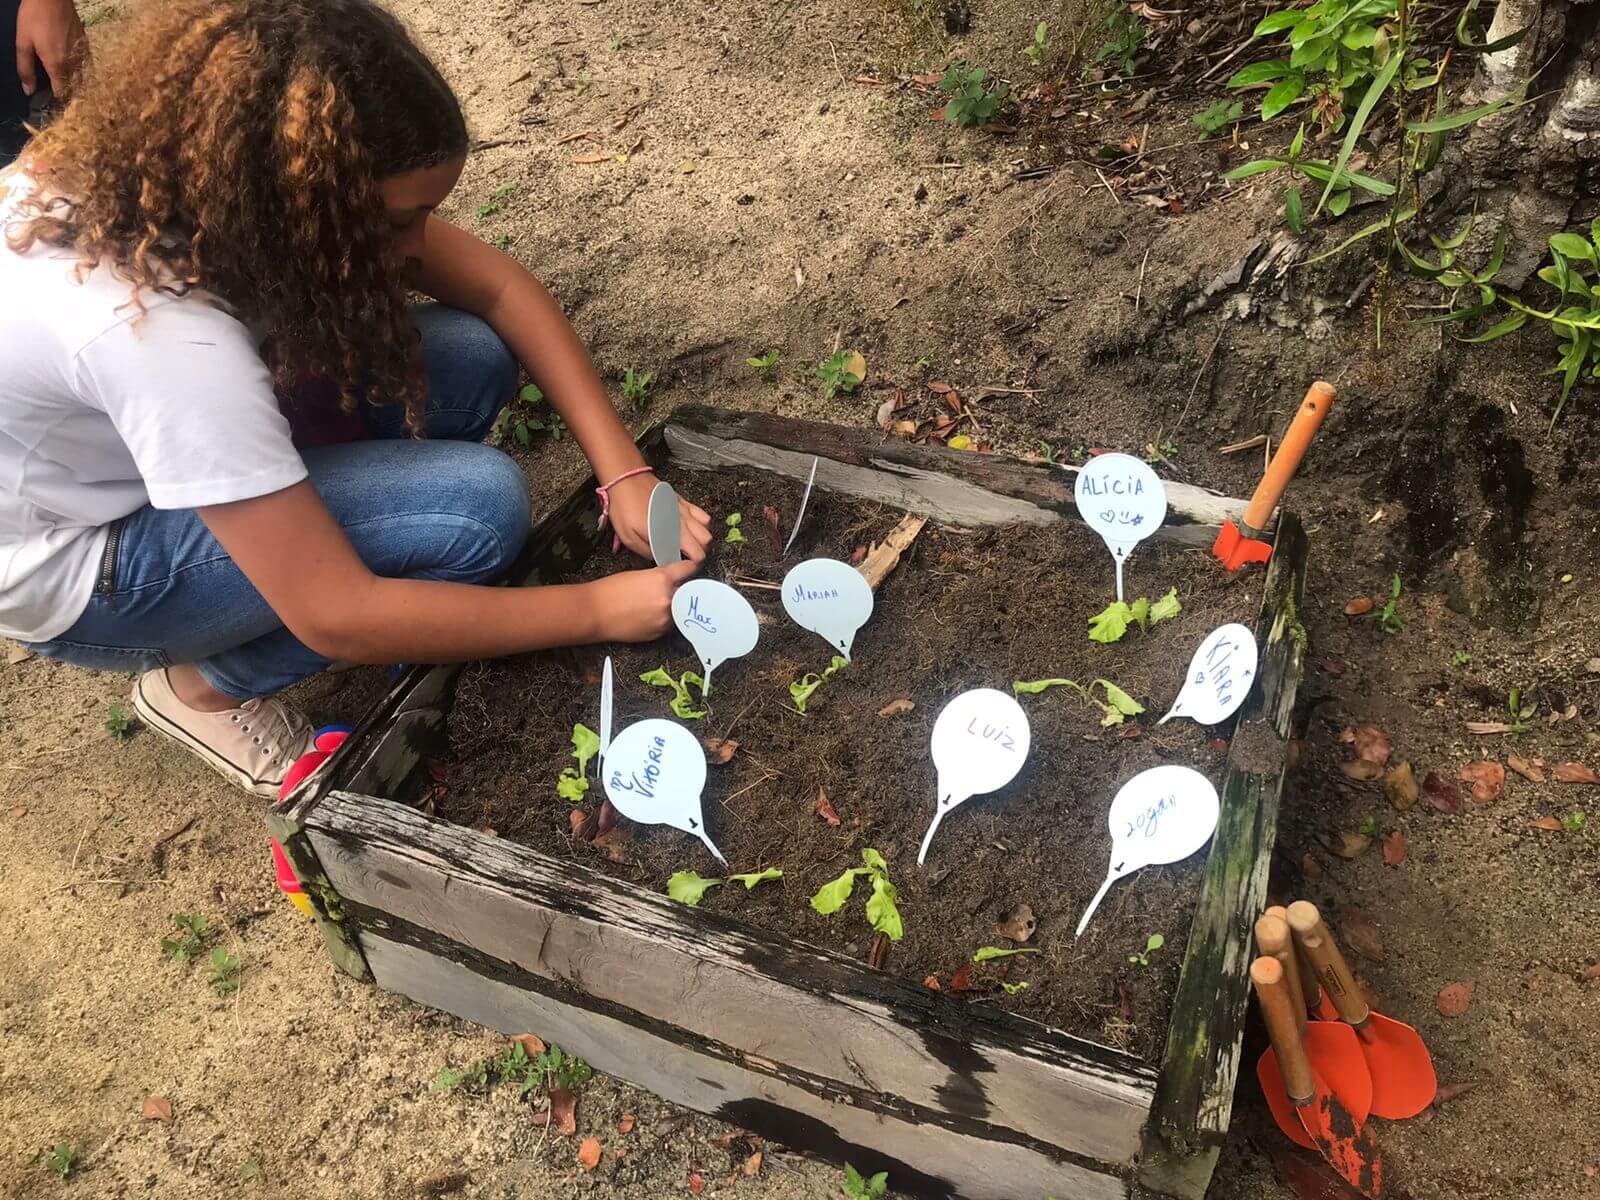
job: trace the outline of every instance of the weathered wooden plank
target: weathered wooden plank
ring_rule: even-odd
[[[983,1006],[968,1005],[743,922],[683,906],[583,866],[423,816],[385,801],[334,792],[307,818],[318,857],[338,893],[359,906],[398,918],[539,976],[568,981],[592,997],[817,1077],[971,1117],[1100,1162],[1129,1165],[1138,1156],[1155,1074],[1132,1057]]]
[[[1077,468],[1025,462],[1004,456],[969,453],[887,439],[876,431],[753,413],[687,406],[675,410],[665,425],[665,440],[674,461],[691,468],[719,469],[734,466],[754,466],[800,480],[809,476],[813,457],[818,458],[817,487],[895,506],[951,524],[1045,523],[1078,519],[1073,493]],[[1169,515],[1155,539],[1209,547],[1223,521],[1241,519],[1246,502],[1180,482],[1166,481]]]
[[[772,1139],[867,1171],[888,1170],[896,1191],[969,1200],[1124,1200],[1129,1190],[1126,1180],[1056,1157],[1046,1148],[1020,1141],[1001,1141],[926,1112],[879,1101],[859,1090],[840,1090],[717,1042],[689,1038],[673,1027],[578,1007],[548,992],[547,980],[487,960],[462,961],[368,930],[361,937],[378,985],[511,1035],[531,1031],[598,1067],[678,1104],[716,1116]]]
[[[1213,1158],[1229,1126],[1246,1012],[1253,923],[1263,908],[1285,772],[1292,711],[1303,666],[1306,638],[1299,616],[1309,543],[1294,514],[1284,514],[1264,585],[1263,613],[1256,633],[1262,649],[1259,687],[1241,710],[1232,739],[1221,794],[1221,813],[1186,948],[1184,965],[1172,1004],[1172,1018],[1140,1182],[1170,1195],[1200,1200],[1210,1172],[1195,1165]]]

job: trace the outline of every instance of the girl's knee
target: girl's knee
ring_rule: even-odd
[[[486,447],[473,447],[451,489],[462,516],[470,521],[476,533],[456,548],[465,561],[453,565],[456,572],[479,579],[501,575],[519,554],[531,528],[531,500],[525,476],[515,462],[501,451]]]
[[[428,415],[428,432],[431,437],[476,440],[487,434],[499,412],[514,395],[520,375],[520,366],[507,345],[487,322],[475,315],[439,304],[419,305],[414,314],[428,371],[431,398]]]

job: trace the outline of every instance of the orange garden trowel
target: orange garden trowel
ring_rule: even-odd
[[[1319,380],[1311,386],[1247,507],[1240,524],[1229,521],[1224,524],[1213,546],[1213,555],[1231,571],[1247,563],[1268,561],[1273,546],[1262,538],[1262,531],[1330,408],[1336,393],[1331,384]]]

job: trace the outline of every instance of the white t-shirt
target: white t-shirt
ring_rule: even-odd
[[[0,634],[24,641],[47,641],[65,632],[80,617],[96,586],[109,523],[143,508],[186,509],[266,495],[297,483],[308,474],[275,398],[271,377],[248,330],[213,298],[197,290],[182,298],[146,292],[144,317],[130,304],[131,286],[100,266],[77,282],[75,252],[37,242],[25,255],[11,250],[4,233],[33,182],[18,170],[0,173]]]

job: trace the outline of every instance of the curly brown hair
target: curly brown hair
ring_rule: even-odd
[[[76,250],[84,271],[102,263],[133,285],[131,301],[142,310],[142,292],[206,289],[267,336],[270,363],[281,390],[314,373],[335,380],[347,410],[362,391],[375,401],[404,403],[408,427],[419,430],[426,384],[414,349],[417,337],[408,306],[404,262],[393,244],[378,186],[385,177],[450,161],[467,151],[466,127],[456,95],[394,17],[367,0],[166,0],[146,5],[56,121],[34,139],[26,155],[37,183],[8,239],[22,251],[39,241]]]

